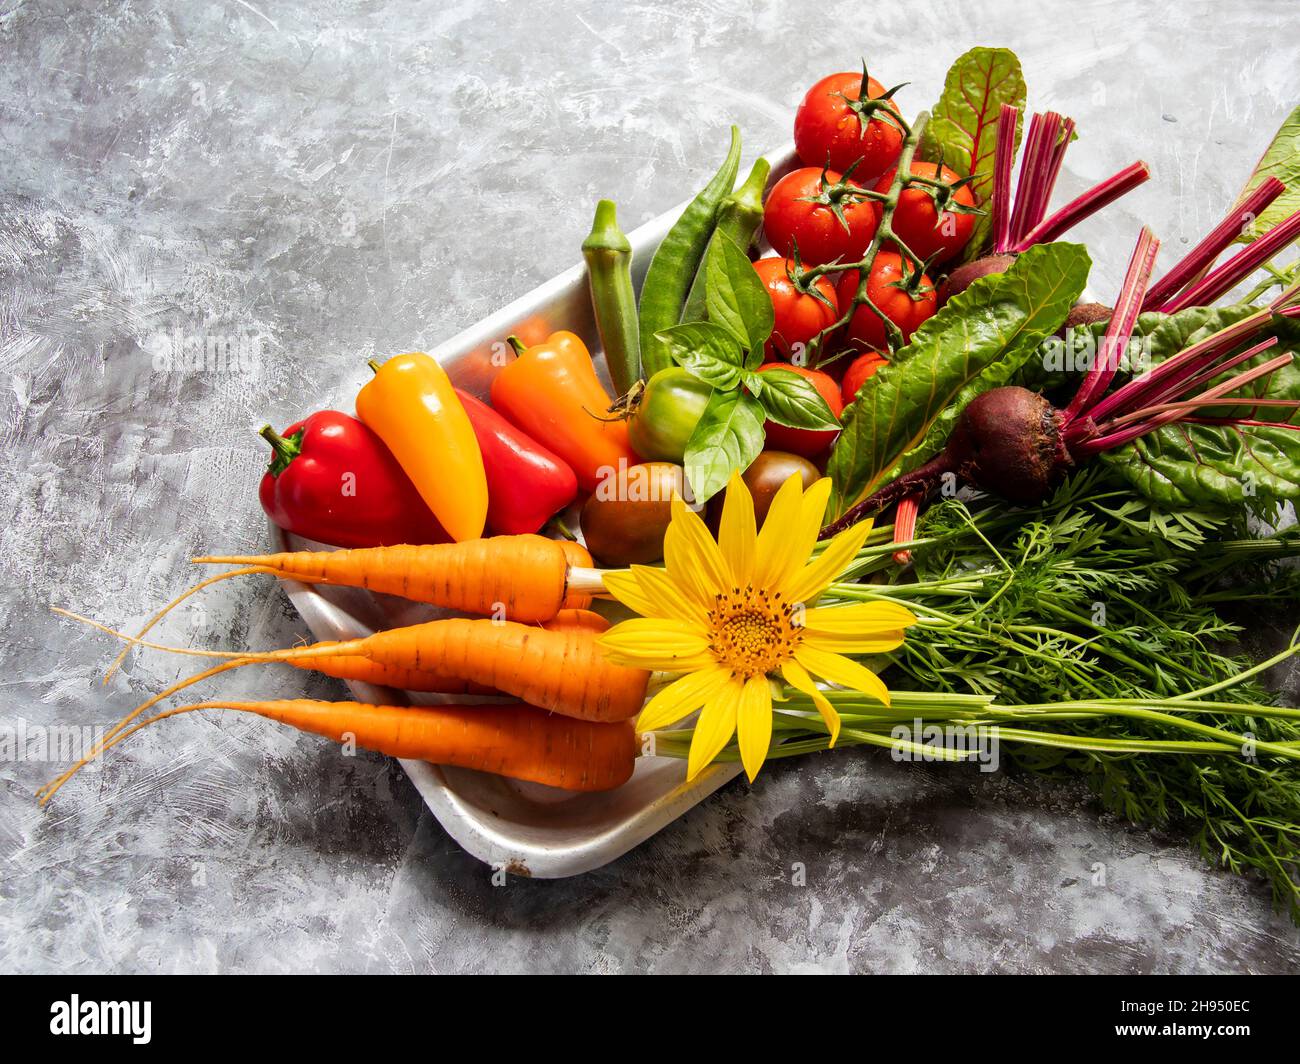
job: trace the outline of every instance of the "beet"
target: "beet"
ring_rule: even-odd
[[[1073,464],[1063,438],[1063,414],[1041,395],[1020,387],[1008,386],[985,391],[970,402],[959,417],[944,452],[950,469],[962,480],[1016,503],[1028,504],[1041,501],[1056,487]]]
[[[950,273],[937,294],[940,308],[952,297],[964,291],[975,281],[983,277],[1006,272],[1015,261],[1015,254],[991,254],[961,265]]]
[[[1113,314],[1113,308],[1097,302],[1077,303],[1069,313],[1058,335],[1063,337],[1067,329],[1077,329],[1089,326],[1096,323],[1108,321]]]
[[[943,451],[929,462],[896,479],[847,511],[841,518],[821,531],[825,539],[848,527],[864,517],[910,495],[930,495],[950,476],[1015,503],[1030,504],[1044,500],[1074,465],[1064,437],[1065,415],[1038,393],[1016,386],[1003,386],[978,395],[962,411]]]

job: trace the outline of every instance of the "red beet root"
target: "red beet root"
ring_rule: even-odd
[[[1010,254],[991,254],[961,265],[954,269],[948,276],[939,291],[939,306],[944,305],[951,298],[965,291],[972,283],[983,277],[1006,272],[1015,262],[1015,256]]]

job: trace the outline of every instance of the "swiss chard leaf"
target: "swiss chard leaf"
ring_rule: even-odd
[[[705,275],[705,301],[709,320],[727,330],[741,346],[761,360],[762,347],[774,328],[774,311],[771,297],[745,252],[725,233],[718,231],[710,244],[704,265]]]
[[[837,429],[841,426],[827,403],[810,380],[791,370],[783,369],[770,369],[762,373],[750,373],[746,382],[771,420],[785,426],[803,429]]]
[[[1300,498],[1300,430],[1238,425],[1171,424],[1101,457],[1108,467],[1147,499],[1166,508],[1231,508],[1243,506],[1265,511],[1281,500]],[[1157,364],[1185,347],[1257,311],[1253,306],[1236,305],[1220,308],[1191,308],[1173,315],[1151,314],[1141,316],[1135,334],[1143,338],[1151,364]],[[1239,394],[1263,398],[1300,400],[1300,369],[1294,363],[1243,389]],[[1288,351],[1300,351],[1300,332],[1294,323],[1278,317],[1273,331],[1280,343],[1239,368],[1237,372]],[[1261,407],[1257,420],[1288,421],[1288,411]],[[1250,416],[1243,407],[1206,409],[1205,414]],[[1289,422],[1300,426],[1300,413],[1294,413]]]
[[[745,372],[745,352],[727,328],[707,322],[698,322],[678,325],[656,333],[656,339],[662,343],[672,360],[698,378],[718,389],[726,391],[738,386]]]
[[[992,193],[993,165],[1001,105],[1010,104],[1024,109],[1027,91],[1020,63],[1014,52],[1003,48],[976,47],[958,57],[948,72],[940,99],[933,109],[920,149],[921,158],[930,161],[940,160],[960,173],[976,175],[970,185],[977,205],[987,213],[976,217],[975,229],[962,257],[968,260],[978,257],[983,251],[991,225],[988,209]]]
[[[961,410],[976,394],[1005,384],[1063,322],[1085,286],[1091,262],[1083,246],[1055,242],[1028,249],[1006,273],[979,279],[918,329],[910,343],[862,385],[857,398],[842,414],[843,429],[833,449],[827,471],[834,484],[833,506],[837,513],[901,473],[916,467],[940,450]]]
[[[1269,176],[1274,176],[1287,185],[1286,189],[1238,238],[1238,242],[1248,243],[1265,233],[1272,227],[1300,209],[1300,107],[1297,107],[1284,121],[1266,151],[1257,164],[1239,198],[1239,204]]]
[[[764,439],[764,411],[759,402],[745,390],[739,388],[729,392],[715,391],[686,445],[684,459],[686,474],[695,502],[704,503],[725,486],[733,470],[747,468],[762,450]]]

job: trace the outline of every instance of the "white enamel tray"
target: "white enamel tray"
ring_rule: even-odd
[[[566,877],[595,869],[623,855],[740,773],[740,765],[715,763],[687,784],[684,760],[640,757],[631,781],[616,790],[597,794],[575,794],[477,772],[413,761],[401,762],[436,819],[465,850],[491,865],[516,874],[546,878]],[[460,387],[485,398],[493,375],[492,352],[512,332],[532,342],[560,328],[579,334],[595,354],[600,350],[583,267],[580,263],[431,351]],[[430,608],[358,590],[284,582],[289,598],[317,639],[346,639],[436,616]],[[685,206],[685,202],[632,232],[634,282],[639,288],[651,256]],[[358,700],[379,703],[433,701],[434,697],[393,691],[357,682],[348,682]],[[769,155],[773,183],[795,166],[792,146]],[[321,549],[272,527],[273,538],[289,549]]]

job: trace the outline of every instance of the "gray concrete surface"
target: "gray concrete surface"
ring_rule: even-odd
[[[107,724],[190,665],[150,652],[101,688],[111,642],[48,614],[52,601],[128,627],[188,580],[187,556],[217,548],[258,547],[266,535],[254,492],[266,455],[254,432],[327,402],[347,405],[366,356],[430,346],[575,261],[595,197],[615,196],[629,225],[678,202],[714,168],[729,122],[739,122],[751,154],[788,139],[793,106],[811,79],[867,57],[911,110],[932,102],[949,61],[973,43],[1008,44],[1022,55],[1035,107],[1067,109],[1082,126],[1061,190],[1068,194],[1141,155],[1159,178],[1079,232],[1095,248],[1097,291],[1114,290],[1139,221],[1149,221],[1172,247],[1202,232],[1234,193],[1283,115],[1300,99],[1300,9],[1290,0],[1246,4],[1102,2],[856,5],[809,17],[809,4],[757,2],[375,2],[65,3],[0,0],[0,354],[5,382],[0,530],[4,722]],[[186,717],[147,733],[41,813],[31,797],[49,764],[0,763],[0,969],[24,971],[764,971],[1015,972],[1282,971],[1300,968],[1300,937],[1257,885],[1208,869],[1184,845],[1104,818],[1085,794],[849,752],[771,768],[752,791],[738,782],[614,865],[575,881],[493,883],[434,823],[396,766],[378,757],[340,758],[332,747],[250,719]],[[276,588],[254,580],[213,592],[162,630],[170,641],[274,647],[305,634]],[[337,697],[337,687],[283,669],[226,680],[230,695]],[[156,355],[174,338],[227,343],[248,356],[219,371],[169,370]]]

